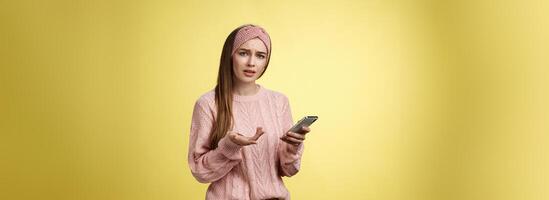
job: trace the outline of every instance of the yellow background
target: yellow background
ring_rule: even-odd
[[[203,199],[207,185],[198,183],[191,175],[186,161],[190,120],[194,102],[200,95],[214,87],[223,43],[228,33],[241,24],[252,23],[261,25],[270,33],[273,43],[273,53],[269,69],[258,82],[268,88],[285,93],[290,99],[295,120],[309,113],[320,117],[308,137],[301,170],[295,177],[284,179],[294,199],[374,199],[379,200],[440,199],[549,199],[549,160],[548,155],[549,125],[549,61],[549,4],[544,0],[386,1],[147,1],[49,1],[5,1],[0,2],[0,111],[1,115],[0,156],[0,199],[129,199]]]

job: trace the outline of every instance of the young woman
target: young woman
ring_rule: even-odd
[[[210,183],[206,195],[206,199],[218,200],[229,199],[247,200],[280,199],[290,199],[290,195],[283,182],[282,176],[293,177],[299,170],[305,136],[311,129],[304,127],[299,133],[287,132],[293,124],[292,116],[288,99],[284,94],[270,90],[254,82],[263,75],[268,65],[271,54],[271,44],[270,37],[264,29],[258,26],[249,24],[237,28],[227,37],[222,51],[216,88],[202,95],[195,103],[192,119],[188,157],[189,166],[194,177],[201,183]]]

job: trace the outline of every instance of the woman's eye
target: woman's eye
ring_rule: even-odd
[[[264,59],[266,57],[263,55],[258,55],[257,57],[261,59]]]
[[[239,52],[240,57],[241,56],[244,56],[248,53],[244,52]]]

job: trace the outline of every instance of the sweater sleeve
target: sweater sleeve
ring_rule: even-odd
[[[206,101],[199,99],[195,104],[191,122],[189,146],[188,157],[188,162],[193,176],[201,183],[208,183],[216,181],[220,179],[230,172],[234,166],[240,163],[242,159],[241,152],[241,146],[233,142],[226,136],[220,140],[216,149],[211,149],[210,141],[209,137],[211,133],[214,122],[213,114],[208,114],[207,110]]]
[[[284,176],[290,177],[296,174],[299,170],[304,147],[303,143],[297,146],[292,145],[287,143],[281,140],[279,143],[278,149],[279,163],[282,174]],[[285,134],[293,125],[293,121],[290,107],[288,99],[284,95],[283,101],[282,121],[282,126]]]

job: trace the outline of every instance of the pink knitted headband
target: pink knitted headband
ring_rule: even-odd
[[[258,26],[252,25],[248,25],[243,27],[237,32],[233,45],[232,54],[230,55],[233,55],[240,46],[247,41],[255,38],[259,38],[265,45],[267,48],[267,54],[270,54],[270,44],[271,46],[270,38],[266,31],[262,28]]]

